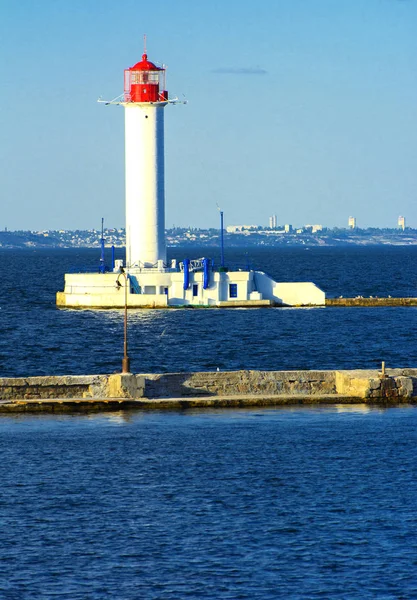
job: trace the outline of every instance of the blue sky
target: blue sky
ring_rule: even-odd
[[[149,59],[168,64],[167,87],[171,94],[188,99],[188,105],[166,107],[166,225],[205,227],[218,226],[217,202],[224,210],[226,224],[267,224],[269,215],[276,212],[279,223],[346,226],[349,215],[357,216],[358,226],[396,226],[398,215],[406,215],[408,225],[417,227],[417,35],[417,0],[222,0],[179,0],[154,3],[137,0],[45,0],[41,2],[2,0],[0,27],[2,45],[0,119],[1,132],[0,155],[1,208],[0,229],[52,229],[99,228],[102,215],[107,226],[124,227],[124,128],[122,107],[97,105],[97,97],[113,98],[123,91],[123,70],[138,61],[142,53],[143,33],[147,34]]]

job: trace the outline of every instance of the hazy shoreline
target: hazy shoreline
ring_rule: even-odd
[[[275,247],[313,247],[412,246],[417,245],[417,230],[409,229],[405,231],[391,230],[373,230],[326,230],[314,233],[289,233],[283,234],[278,231],[268,230],[244,232],[240,233],[225,233],[225,245],[230,248]],[[101,243],[101,232],[96,230],[80,231],[69,231],[60,231],[34,232],[28,231],[0,231],[0,249],[15,249],[48,248],[53,249],[80,248],[99,248]],[[168,230],[166,236],[167,248],[186,247],[219,247],[219,230],[182,229],[180,230]],[[104,231],[104,241],[106,247],[124,248],[125,244],[124,230],[109,229]]]

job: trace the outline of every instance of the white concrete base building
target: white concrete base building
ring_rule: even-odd
[[[203,270],[189,271],[187,279],[183,270],[159,269],[134,269],[126,269],[127,277],[120,272],[67,274],[65,278],[65,291],[57,293],[57,304],[62,307],[73,308],[122,308],[126,304],[130,308],[206,307],[231,307],[292,306],[321,306],[325,304],[325,293],[312,282],[288,283],[277,283],[262,271],[209,271],[207,281]]]

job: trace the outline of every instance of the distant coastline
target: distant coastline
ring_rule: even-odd
[[[325,229],[313,233],[307,229],[296,232],[283,232],[281,229],[260,228],[231,233],[225,232],[225,242],[228,247],[324,247],[357,246],[406,246],[417,245],[417,229],[407,228],[403,231],[399,229],[381,229],[373,228],[352,230],[339,228]],[[0,249],[47,248],[94,248],[100,246],[101,230],[45,230],[43,231],[0,231]],[[220,233],[218,229],[175,228],[166,230],[167,247],[200,246],[205,246],[209,247],[218,246]],[[125,229],[104,229],[105,246],[125,247]]]

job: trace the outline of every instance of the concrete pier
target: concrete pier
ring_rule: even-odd
[[[417,298],[407,297],[402,298],[384,297],[364,297],[344,298],[326,298],[325,302],[325,306],[332,307],[388,307],[411,306],[417,306]]]
[[[273,406],[335,404],[373,404],[380,405],[417,404],[417,369],[407,368],[403,369],[365,370],[311,371],[247,371],[145,374],[127,374],[80,376],[17,378],[0,378],[0,412],[79,412],[130,409],[174,409],[228,407]]]

